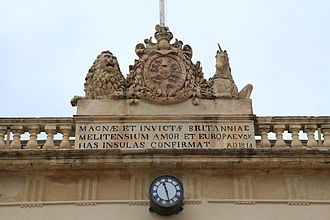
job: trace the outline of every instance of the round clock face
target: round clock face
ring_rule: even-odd
[[[174,206],[179,203],[183,202],[183,187],[181,183],[176,177],[169,175],[164,175],[155,179],[152,183],[150,187],[150,196],[153,201],[161,206],[166,207]]]

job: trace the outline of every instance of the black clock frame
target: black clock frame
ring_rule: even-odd
[[[160,215],[165,216],[174,215],[172,214],[177,214],[183,210],[184,192],[183,184],[181,182],[177,177],[170,175],[161,175],[154,179],[150,185],[149,192],[150,206],[149,210],[155,212]],[[177,182],[181,189],[181,196],[178,197],[178,199],[173,205],[169,204],[163,204],[158,202],[154,200],[155,198],[152,193],[153,193],[153,188],[156,182],[163,178],[168,178],[173,179]]]

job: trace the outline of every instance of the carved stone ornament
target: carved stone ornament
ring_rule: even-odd
[[[125,79],[121,73],[117,59],[110,51],[103,51],[97,58],[94,62],[87,75],[85,79],[86,81],[84,85],[85,87],[85,93],[87,98],[95,99],[102,98],[110,98],[114,99],[123,98],[125,93]]]
[[[121,72],[117,59],[110,51],[103,51],[96,59],[93,64],[89,70],[85,79],[87,81],[84,83],[85,91],[85,97],[78,96],[74,96],[71,102],[72,106],[76,106],[79,99],[116,99],[125,98],[125,79]]]
[[[130,67],[130,73],[127,79],[127,83],[128,87],[127,96],[130,99],[143,99],[147,101],[159,104],[169,104],[182,102],[192,97],[198,97],[198,87],[201,81],[207,82],[203,79],[203,74],[200,65],[196,65],[191,61],[192,55],[192,48],[188,45],[183,46],[182,41],[177,40],[172,44],[169,42],[172,40],[173,36],[167,27],[157,25],[156,28],[155,38],[157,42],[153,43],[151,38],[144,40],[145,44],[140,43],[136,47],[136,53],[140,60],[135,60],[135,64]]]
[[[216,58],[216,72],[214,76],[209,80],[209,83],[212,87],[212,95],[217,98],[225,98],[230,99],[232,98],[249,99],[250,96],[252,92],[253,87],[249,84],[246,86],[239,92],[238,91],[236,84],[235,84],[231,74],[231,70],[229,62],[229,58],[226,50],[222,50],[219,44],[218,43],[219,50],[217,51]]]
[[[191,60],[193,55],[192,48],[188,45],[183,45],[182,41],[175,39],[175,43],[170,43],[173,38],[173,34],[169,31],[168,27],[157,25],[155,36],[156,42],[153,42],[152,38],[145,39],[144,43],[140,43],[136,45],[135,51],[139,59],[135,60],[134,65],[129,66],[129,74],[125,80],[120,70],[117,58],[109,51],[105,51],[98,55],[86,77],[85,88],[85,97],[75,96],[71,101],[71,105],[76,106],[79,99],[129,99],[131,103],[137,103],[139,99],[158,104],[173,104],[182,102],[192,97],[193,104],[199,104],[199,99],[249,99],[252,91],[252,85],[248,84],[239,93],[232,76],[227,52],[222,50],[220,44],[216,56],[216,72],[214,76],[207,81],[204,77],[201,65],[198,60],[195,65]]]

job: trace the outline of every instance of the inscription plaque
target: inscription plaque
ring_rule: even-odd
[[[199,123],[178,122],[166,123],[162,122],[154,123],[143,123],[139,122],[131,123],[115,123],[111,122],[107,123],[77,123],[76,127],[75,148],[80,149],[197,149],[232,148],[256,148],[254,133],[254,127],[252,122],[233,122],[223,121],[225,122]]]

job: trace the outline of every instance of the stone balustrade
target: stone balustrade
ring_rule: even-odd
[[[330,117],[326,116],[315,117],[309,116],[283,116],[279,117],[276,116],[272,117],[256,117],[255,126],[256,136],[260,136],[260,141],[257,141],[259,148],[265,148],[276,147],[274,148],[289,147],[293,148],[306,147],[310,148],[317,147],[330,147]],[[307,140],[301,138],[301,131],[307,135]],[[275,134],[275,138],[270,140],[269,135],[271,132]],[[282,135],[286,132],[288,133],[286,135]]]
[[[73,147],[72,141],[70,141],[70,137],[74,137],[75,131],[74,121],[72,117],[52,117],[50,118],[0,118],[0,149],[11,149],[15,150],[20,149],[69,149]],[[55,140],[54,135],[58,134],[58,133],[62,135],[61,140]],[[21,139],[22,135],[26,133],[28,134],[28,140]],[[38,135],[42,138],[38,140]]]
[[[0,149],[68,149],[73,148],[74,144],[75,126],[74,118],[70,117],[50,117],[48,118],[0,118]],[[310,148],[317,147],[330,147],[330,117],[326,116],[317,117],[299,116],[276,116],[272,117],[255,117],[255,134],[257,138],[257,148],[279,148],[288,147],[295,148],[306,147]],[[57,133],[62,135],[60,140],[55,140],[54,137]],[[307,139],[300,136],[302,132],[306,134]],[[21,139],[23,134],[26,134],[27,139]],[[275,135],[270,135],[272,133]]]

